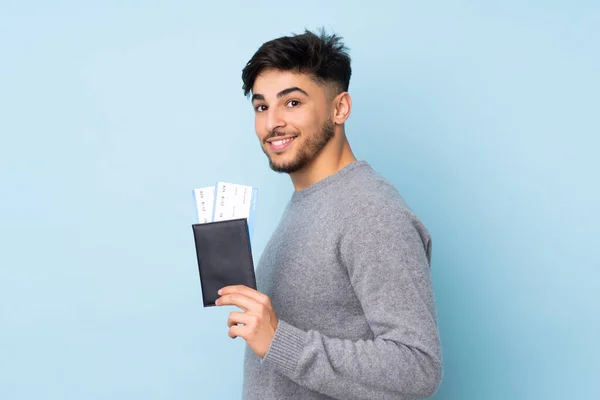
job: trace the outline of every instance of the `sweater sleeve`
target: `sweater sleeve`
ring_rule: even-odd
[[[400,208],[383,212],[375,207],[362,212],[360,221],[348,221],[348,230],[340,239],[340,254],[347,268],[350,280],[373,334],[373,339],[355,341],[327,336],[315,330],[303,331],[280,319],[268,353],[261,360],[298,384],[336,399],[415,399],[430,397],[436,392],[442,377],[441,352],[430,275],[431,242],[425,227],[409,210]]]

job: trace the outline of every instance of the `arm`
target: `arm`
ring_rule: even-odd
[[[273,340],[262,362],[269,364],[282,374],[299,384],[337,399],[407,399],[428,397],[434,394],[440,382],[442,373],[441,357],[432,290],[429,273],[430,244],[428,235],[422,225],[410,211],[399,208],[390,212],[369,212],[361,217],[360,225],[351,223],[340,244],[340,251],[347,268],[351,282],[375,339],[354,341],[328,337],[316,331],[305,332],[280,319]],[[356,226],[367,227],[357,232]]]

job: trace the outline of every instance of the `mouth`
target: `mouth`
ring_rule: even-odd
[[[282,152],[288,148],[294,142],[297,137],[298,136],[288,136],[284,137],[281,137],[268,139],[267,142],[268,143],[271,150],[278,153]]]

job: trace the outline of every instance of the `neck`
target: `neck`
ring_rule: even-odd
[[[335,136],[310,163],[300,170],[290,174],[292,182],[296,191],[302,190],[315,183],[337,172],[352,162],[357,160],[352,151],[343,130],[343,126],[338,126],[335,128],[340,128],[339,132],[335,132]],[[340,137],[340,141],[335,139]]]

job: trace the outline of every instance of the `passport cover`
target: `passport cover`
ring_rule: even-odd
[[[237,219],[206,223],[192,225],[203,299],[204,307],[215,306],[215,302],[218,297],[217,290],[230,285],[245,285],[257,290],[249,234],[248,223],[246,218]]]

